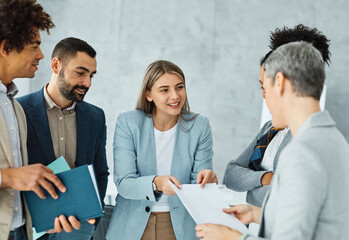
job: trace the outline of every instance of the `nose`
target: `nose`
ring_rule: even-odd
[[[36,59],[37,58],[39,60],[43,59],[44,57],[44,55],[40,47],[38,47],[38,51]]]
[[[82,86],[83,85],[85,87],[90,88],[91,84],[91,82],[92,78],[90,76],[86,76],[83,80]]]
[[[179,97],[178,93],[174,90],[172,91],[171,92],[171,97],[170,95],[171,99],[177,100],[176,99],[180,98]]]

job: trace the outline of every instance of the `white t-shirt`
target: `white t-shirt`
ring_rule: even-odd
[[[267,171],[273,171],[274,160],[277,152],[281,144],[289,130],[289,128],[285,128],[285,129],[279,131],[274,137],[267,147],[266,151],[265,151],[261,165],[261,167],[265,169]]]
[[[174,149],[177,124],[170,129],[166,131],[159,131],[154,126],[155,145],[156,153],[157,171],[157,175],[171,175],[171,167]],[[163,194],[159,201],[154,203],[152,210],[152,212],[170,212],[169,206],[168,195]]]

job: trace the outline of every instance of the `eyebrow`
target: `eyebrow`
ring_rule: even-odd
[[[157,87],[160,88],[165,88],[170,87],[168,85],[164,85],[164,86]],[[179,83],[174,86],[182,85],[183,84],[184,86],[184,82],[181,82]]]
[[[37,40],[32,41],[34,42],[30,42],[30,44],[36,44],[40,45],[41,43],[41,41]]]
[[[75,68],[80,69],[89,73],[90,71],[86,68],[82,66],[79,66]],[[98,71],[94,71],[90,73],[95,74],[98,73],[96,72]]]

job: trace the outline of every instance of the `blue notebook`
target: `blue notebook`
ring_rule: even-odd
[[[22,192],[25,198],[33,221],[33,226],[37,232],[46,231],[54,228],[54,219],[60,215],[65,215],[67,218],[72,215],[76,217],[80,221],[84,221],[93,218],[101,217],[103,213],[100,199],[94,172],[92,165],[85,165],[56,174],[68,190],[62,194],[57,188],[56,191],[60,197],[56,200],[54,199],[45,191],[46,199],[41,199],[32,191]]]

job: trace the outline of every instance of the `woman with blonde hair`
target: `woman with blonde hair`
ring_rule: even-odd
[[[159,60],[150,64],[146,70],[138,100],[136,110],[123,113],[119,115],[116,125],[114,140],[114,179],[118,192],[116,199],[116,204],[106,238],[110,240],[115,239],[158,239],[195,239],[195,223],[184,207],[169,183],[170,181],[180,189],[182,184],[199,184],[203,186],[209,182],[217,182],[216,174],[212,170],[212,159],[213,155],[211,130],[208,119],[200,115],[191,112],[187,98],[184,75],[181,69],[169,61]]]

